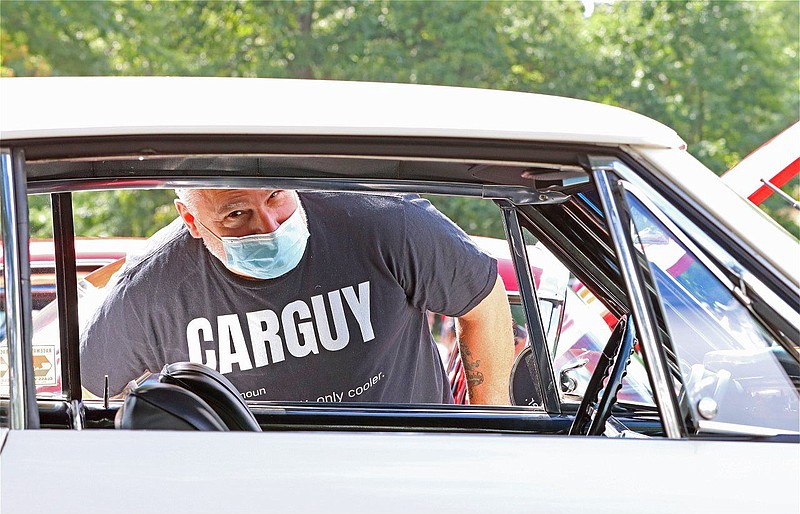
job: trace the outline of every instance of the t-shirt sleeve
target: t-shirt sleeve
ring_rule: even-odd
[[[109,376],[109,394],[113,396],[120,393],[128,382],[139,377],[146,371],[156,372],[158,364],[139,317],[139,313],[129,295],[122,284],[118,283],[92,315],[81,334],[80,356],[82,385],[92,393],[99,396],[103,393],[105,375]]]
[[[418,197],[407,200],[403,213],[403,232],[405,256],[399,279],[411,303],[417,308],[455,317],[463,315],[479,304],[493,289],[497,275],[497,261],[481,251],[467,234],[426,200]]]

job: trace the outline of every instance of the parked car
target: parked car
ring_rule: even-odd
[[[30,241],[29,250],[30,257],[33,336],[32,344],[35,380],[38,395],[61,396],[60,346],[54,343],[58,337],[58,307],[56,299],[56,258],[55,245],[53,239],[35,239]],[[82,293],[91,287],[92,276],[102,276],[103,272],[96,273],[102,268],[108,270],[123,261],[128,253],[135,252],[143,247],[145,238],[90,238],[80,237],[74,239],[75,267],[78,283],[78,290]],[[9,377],[7,346],[0,343],[0,395],[8,395]],[[0,341],[5,340],[5,287],[0,287],[0,336]],[[0,269],[3,269],[3,256],[0,254]]]
[[[55,252],[53,239],[31,239],[29,247],[31,278],[32,307],[34,311],[40,310],[55,299],[56,295],[55,262]],[[88,273],[125,256],[131,245],[135,245],[138,240],[123,238],[75,238],[75,251],[76,269],[79,279],[85,277]],[[5,289],[0,286],[0,301],[5,305]],[[0,270],[3,270],[3,256],[0,254]]]
[[[800,173],[800,145],[796,144],[800,136],[800,121],[798,121],[762,145],[722,175],[722,181],[739,194],[757,205],[761,203],[774,193],[778,193],[791,205],[796,209],[800,208],[797,201],[784,193],[779,189]]]
[[[672,129],[632,112],[584,101],[520,93],[426,86],[257,79],[108,78],[1,79],[0,142],[10,397],[0,405],[3,512],[51,511],[82,512],[186,511],[417,512],[798,512],[800,384],[797,242],[727,187],[688,153],[685,144]],[[60,349],[63,393],[59,398],[36,396],[27,251],[27,194],[51,194],[60,250],[72,246],[72,192],[113,189],[133,190],[176,187],[259,188],[446,195],[492,203],[505,227],[529,349],[509,378],[512,406],[247,401],[213,370],[194,363],[174,363],[150,379],[191,400],[159,403],[149,416],[137,417],[138,388],[132,383],[125,397],[90,399],[82,394],[78,279],[69,262],[58,261],[59,330],[50,337]],[[579,402],[563,393],[575,390],[573,370],[558,369],[559,342],[547,339],[553,312],[547,305],[546,286],[531,273],[534,239],[565,267],[579,293],[588,291],[616,321]],[[621,382],[640,363],[655,401],[649,405],[619,397]],[[182,426],[209,430],[142,430],[165,416]],[[353,238],[352,245],[368,245],[371,241]],[[122,331],[116,344],[129,344]]]

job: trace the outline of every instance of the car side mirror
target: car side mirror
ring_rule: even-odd
[[[562,368],[559,373],[559,383],[563,393],[568,394],[575,392],[578,387],[578,383],[577,370],[589,363],[589,359],[579,359],[570,363]]]

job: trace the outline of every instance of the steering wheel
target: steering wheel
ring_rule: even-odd
[[[590,380],[569,432],[570,435],[601,435],[604,430],[605,423],[611,413],[611,409],[616,402],[618,392],[621,387],[626,368],[630,360],[635,341],[635,330],[629,316],[625,315],[619,320],[602,352],[596,368]],[[607,376],[607,384],[602,387]]]

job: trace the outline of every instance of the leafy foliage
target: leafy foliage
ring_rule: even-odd
[[[634,110],[671,126],[687,141],[689,150],[715,172],[721,173],[800,117],[800,3],[764,0],[760,2],[660,0],[597,3],[592,16],[585,16],[581,2],[568,0],[541,2],[508,1],[294,0],[269,2],[41,1],[3,0],[0,10],[0,73],[4,76],[59,75],[162,75],[259,76],[424,83],[520,90],[589,99]],[[108,234],[149,235],[171,210],[171,195],[154,191],[143,204],[132,200],[129,192],[105,193],[88,200],[76,194],[76,224]],[[447,198],[436,201],[469,230],[497,232],[486,224],[486,213]],[[780,203],[766,206],[787,227],[798,233],[797,221],[785,216]],[[47,202],[31,203],[32,220],[39,217]],[[797,181],[785,187],[790,194]]]
[[[148,191],[126,190],[118,191],[92,191],[73,194],[73,218],[76,235],[86,237],[132,236],[148,237],[170,222],[178,215],[173,205],[174,193],[169,190],[152,190]],[[41,238],[52,237],[52,219],[49,196],[45,195],[31,195],[29,199],[29,219],[31,236]]]
[[[499,208],[494,204],[480,199],[460,197],[426,196],[436,208],[453,220],[465,231],[469,234],[480,236],[500,238],[504,238],[504,230]]]

